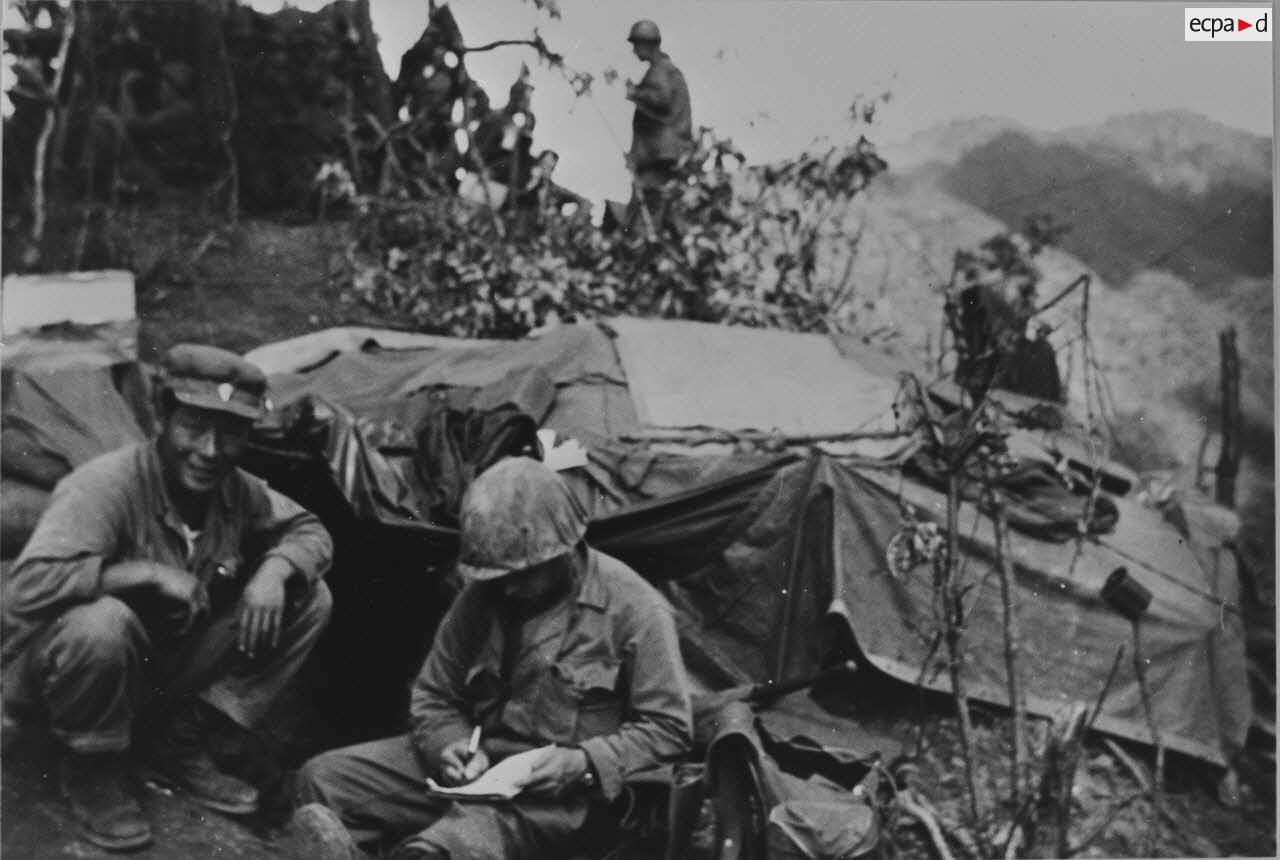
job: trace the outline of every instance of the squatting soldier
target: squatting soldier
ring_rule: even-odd
[[[186,791],[205,806],[234,815],[253,812],[259,799],[255,787],[218,769],[205,748],[211,732],[252,727],[307,656],[328,619],[332,601],[322,578],[333,556],[330,536],[314,515],[236,467],[255,420],[263,414],[266,382],[261,370],[232,353],[206,346],[180,345],[166,355],[158,392],[159,437],[106,454],[79,467],[60,482],[41,521],[16,563],[4,592],[3,690],[7,713],[41,715],[67,750],[59,771],[62,790],[84,838],[110,851],[137,848],[151,841],[150,825],[126,785],[135,746],[151,775]]]
[[[671,611],[654,589],[623,563],[589,548],[583,540],[588,520],[582,507],[555,473],[536,460],[521,457],[504,460],[478,476],[462,504],[459,572],[468,583],[447,614],[411,691],[411,733],[330,752],[309,761],[299,775],[299,822],[311,823],[311,833],[334,834],[331,809],[361,845],[405,839],[392,856],[399,858],[541,858],[572,856],[599,824],[608,825],[627,776],[685,755],[691,742],[690,702]],[[510,803],[451,802],[429,794],[424,787],[428,776],[448,786],[468,783],[508,755],[550,746],[519,795]],[[483,741],[471,748],[477,726]],[[322,846],[342,842],[325,836]],[[342,845],[337,856],[354,854]]]

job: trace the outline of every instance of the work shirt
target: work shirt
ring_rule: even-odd
[[[535,746],[553,744],[584,749],[606,799],[617,797],[627,776],[684,755],[690,749],[692,720],[689,695],[671,610],[653,588],[622,562],[590,549],[586,571],[575,593],[524,624],[516,648],[510,650],[500,615],[480,586],[472,584],[463,590],[440,625],[433,648],[413,685],[410,708],[413,740],[430,770],[440,771],[444,748],[469,736],[474,725],[481,725],[485,738],[512,740]],[[511,670],[503,673],[504,653]]]
[[[164,482],[155,440],[128,446],[90,460],[65,477],[54,490],[49,505],[5,583],[3,599],[3,641],[0,650],[6,696],[19,690],[18,658],[35,635],[68,607],[102,596],[102,571],[116,564],[131,561],[151,561],[190,571],[209,585],[215,577],[241,588],[254,571],[247,566],[271,556],[279,556],[311,582],[325,575],[332,561],[332,540],[316,516],[249,473],[236,469],[215,488],[204,522],[192,536],[174,508]]]
[[[633,118],[632,162],[636,169],[642,169],[655,163],[679,161],[692,147],[691,106],[689,92],[683,75],[666,54],[659,52],[630,97],[636,106]]]

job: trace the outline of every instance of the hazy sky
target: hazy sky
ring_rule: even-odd
[[[733,139],[753,162],[796,154],[824,135],[836,143],[862,130],[874,141],[887,143],[944,120],[985,114],[1007,116],[1035,128],[1052,130],[1139,110],[1184,107],[1238,128],[1270,136],[1274,126],[1272,43],[1184,43],[1182,2],[888,2],[796,0],[631,0],[560,0],[563,17],[554,21],[526,0],[456,0],[451,5],[468,45],[528,36],[535,27],[570,66],[596,75],[592,96],[576,99],[561,75],[537,64],[532,50],[508,47],[467,57],[467,66],[499,105],[524,60],[533,69],[536,148],[552,147],[562,154],[557,179],[587,196],[625,199],[629,188],[621,150],[629,144],[631,107],[623,98],[622,78],[639,79],[644,70],[624,39],[631,23],[640,16],[654,19],[663,30],[663,46],[690,82],[695,125],[709,125]],[[372,0],[373,19],[388,74],[396,75],[400,54],[416,40],[426,22],[426,0]],[[846,116],[856,94],[874,95],[889,89],[893,97],[869,129],[855,129]],[[612,66],[621,76],[611,87],[600,74]],[[253,0],[258,9],[279,8],[280,0]],[[324,5],[321,0],[294,3],[309,10]]]

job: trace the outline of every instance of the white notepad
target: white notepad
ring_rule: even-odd
[[[452,799],[480,801],[489,800],[508,800],[518,795],[529,781],[534,768],[553,747],[545,746],[513,755],[494,765],[472,782],[462,786],[450,787],[441,786],[432,778],[427,779],[428,787],[433,794]]]

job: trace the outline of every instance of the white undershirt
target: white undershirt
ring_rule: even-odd
[[[186,545],[186,561],[190,562],[195,553],[195,547],[202,531],[191,528],[184,522],[181,523],[182,535]]]

